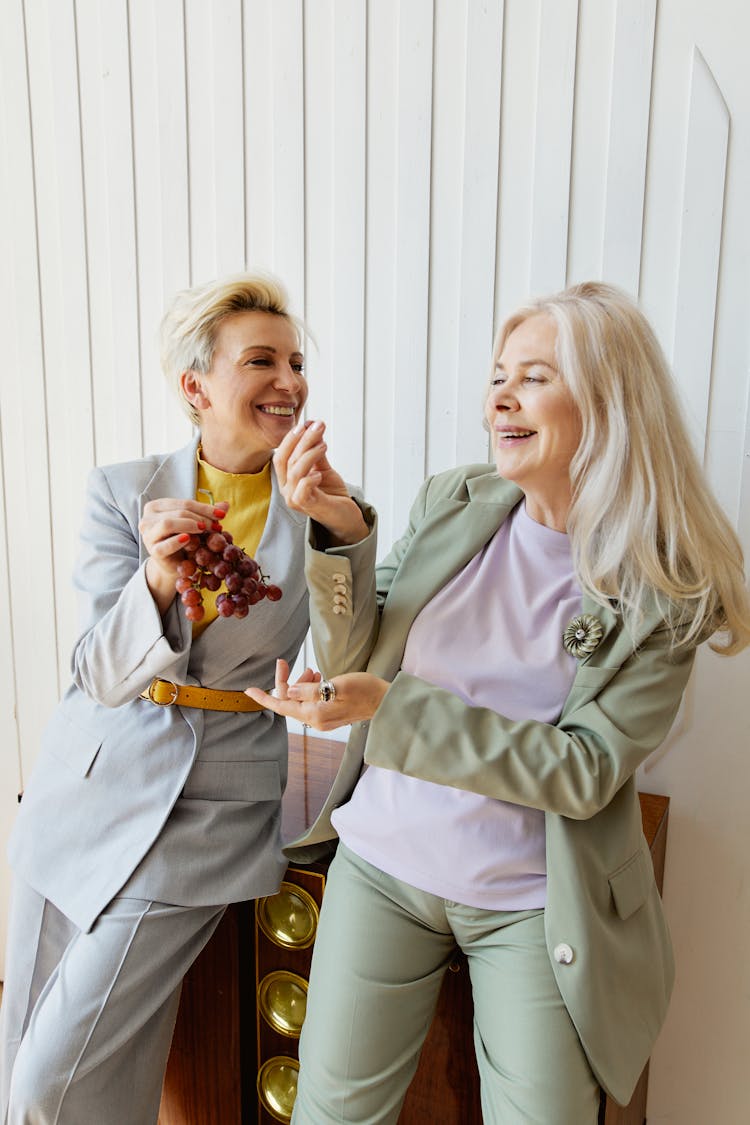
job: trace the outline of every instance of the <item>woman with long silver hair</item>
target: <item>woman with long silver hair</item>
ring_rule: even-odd
[[[318,476],[316,437],[308,431],[290,433],[275,456],[288,505],[308,513],[307,573],[316,653],[326,680],[288,685],[288,665],[279,663],[275,696],[249,688],[253,699],[321,730],[353,724],[342,766],[316,824],[287,850],[296,861],[311,861],[339,842],[326,885],[301,1042],[295,1125],[395,1123],[434,1010],[443,974],[459,946],[467,956],[474,998],[475,1045],[486,1125],[596,1125],[600,1085],[617,1101],[627,1103],[663,1022],[673,983],[672,949],[643,832],[635,779],[637,767],[661,744],[674,721],[700,642],[731,655],[750,643],[750,609],[740,546],[695,457],[664,356],[645,317],[625,294],[605,284],[587,283],[529,303],[509,317],[498,334],[484,410],[495,463],[467,465],[428,479],[414,502],[407,530],[377,567],[373,513],[367,538],[333,547],[315,521]],[[330,595],[334,576],[348,592],[337,606]]]

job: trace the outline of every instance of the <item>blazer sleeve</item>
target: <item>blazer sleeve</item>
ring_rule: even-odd
[[[577,819],[587,819],[606,806],[634,771],[665,738],[674,719],[693,664],[695,648],[671,649],[671,635],[665,626],[655,630],[619,668],[581,668],[562,718],[554,725],[532,720],[513,721],[488,708],[468,706],[457,696],[402,671],[398,673],[370,724],[365,753],[365,762],[426,780]],[[586,690],[586,681],[602,683],[598,691]]]
[[[137,697],[153,679],[174,665],[176,657],[189,648],[189,639],[184,638],[175,606],[170,607],[163,622],[146,582],[144,564],[139,563],[139,535],[115,499],[104,471],[95,467],[90,473],[87,486],[79,554],[74,574],[74,585],[77,590],[80,632],[72,654],[72,673],[75,684],[92,699],[106,706],[118,706]]]
[[[377,514],[371,506],[358,501],[370,531],[369,536],[354,546],[319,549],[315,523],[308,522],[305,568],[310,598],[310,618],[313,643],[318,664],[325,677],[365,669],[379,634],[380,614],[394,577],[418,526],[425,514],[431,480],[427,480],[422,486],[412,507],[407,528],[383,561],[376,566],[377,534]],[[345,586],[339,612],[334,612],[333,599],[336,588]]]

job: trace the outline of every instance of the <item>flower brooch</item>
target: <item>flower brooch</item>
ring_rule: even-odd
[[[601,622],[594,616],[590,614],[581,614],[573,619],[566,628],[562,636],[563,646],[568,653],[579,660],[590,655],[598,646],[603,636],[604,631]]]

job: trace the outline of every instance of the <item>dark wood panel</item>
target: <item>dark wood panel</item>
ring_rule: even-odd
[[[287,786],[282,805],[282,834],[285,841],[293,840],[312,824],[323,804],[338,770],[345,747],[345,742],[309,736],[289,735],[289,768]]]
[[[178,1016],[166,1074],[158,1122],[162,1125],[227,1125],[242,1121],[241,1094],[240,1005],[249,999],[241,993],[239,968],[241,957],[250,954],[241,951],[239,937],[241,926],[238,911],[230,908],[225,914],[211,939],[184,979]]]

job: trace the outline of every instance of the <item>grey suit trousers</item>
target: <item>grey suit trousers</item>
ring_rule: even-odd
[[[13,889],[7,948],[8,969],[1,1014],[4,1051],[0,1064],[3,1119],[8,1125],[151,1125],[157,1121],[164,1074],[177,1012],[182,978],[216,928],[225,907],[182,907],[125,897],[114,899],[88,933],[80,931],[50,903],[17,878]]]

